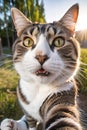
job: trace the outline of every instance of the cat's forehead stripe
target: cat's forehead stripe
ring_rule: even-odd
[[[36,28],[37,28],[37,32],[38,31],[41,33],[46,33],[44,32],[50,33],[55,35],[56,34],[61,34],[65,32],[59,27],[57,29],[56,27],[51,25],[52,24],[39,24],[37,25],[36,25],[30,29],[31,35]]]
[[[39,34],[43,33],[46,34],[44,33],[48,34],[55,35],[65,34],[65,30],[63,30],[61,26],[56,27],[55,25],[48,23],[50,24],[34,24],[33,26],[33,24],[26,29],[24,30],[23,34],[26,35],[28,34],[29,36],[29,34],[34,36],[35,35],[39,33]]]
[[[56,28],[55,28],[49,24],[37,24],[39,25],[35,25],[30,29],[29,30],[29,31],[32,35],[33,33],[37,28],[37,32],[43,33],[47,32],[48,33],[56,34],[57,31]]]

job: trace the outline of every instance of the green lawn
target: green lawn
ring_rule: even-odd
[[[80,86],[80,90],[84,92],[87,92],[87,49],[81,49],[81,64],[79,74],[78,78],[79,76]]]
[[[3,119],[7,117],[11,118],[14,117],[14,119],[18,119],[21,115],[22,113],[18,104],[17,98],[16,95],[16,89],[18,82],[18,78],[19,80],[17,73],[16,74],[15,70],[11,70],[2,68],[1,70],[0,68],[0,76],[1,74],[0,79],[0,121]]]

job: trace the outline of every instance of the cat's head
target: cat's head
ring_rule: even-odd
[[[46,84],[53,82],[58,81],[59,84],[64,82],[68,80],[72,77],[74,77],[77,71],[79,63],[79,45],[77,41],[74,38],[75,25],[77,21],[79,6],[78,8],[78,4],[76,4],[71,7],[59,21],[51,23],[43,24],[37,23],[33,23],[26,18],[18,9],[14,8],[12,8],[12,16],[15,27],[16,28],[18,37],[13,46],[13,59],[15,67],[21,78],[27,81],[31,81]]]

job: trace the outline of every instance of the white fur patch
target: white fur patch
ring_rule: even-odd
[[[45,36],[42,34],[41,34],[38,41],[37,45],[34,50],[34,52],[36,55],[38,51],[42,52],[42,55],[47,55],[49,58],[52,53],[51,49],[50,49],[48,41],[46,40],[46,36]]]

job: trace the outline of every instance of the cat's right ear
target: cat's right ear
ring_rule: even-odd
[[[29,19],[25,17],[25,15],[20,11],[16,8],[13,7],[11,10],[13,22],[17,32],[17,36],[20,36],[21,32],[25,29],[24,28],[32,23],[33,22],[29,21]]]
[[[79,7],[78,3],[74,5],[65,13],[65,15],[60,19],[60,23],[71,31],[72,35],[73,33],[74,35],[76,23],[77,21],[79,11]]]

